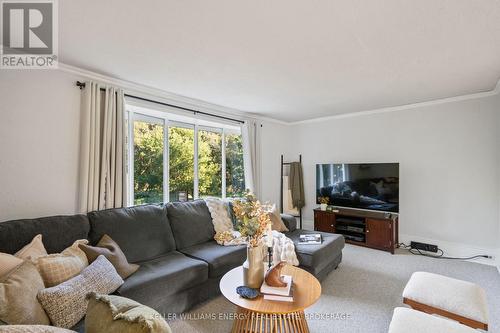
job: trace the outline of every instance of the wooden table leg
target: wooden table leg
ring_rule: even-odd
[[[231,332],[234,333],[309,333],[309,328],[303,311],[296,312],[285,314],[265,314],[251,311],[244,309],[238,307],[236,317],[233,323]]]

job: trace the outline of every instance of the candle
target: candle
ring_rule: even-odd
[[[272,247],[273,245],[273,236],[271,226],[269,223],[267,230],[267,247]]]

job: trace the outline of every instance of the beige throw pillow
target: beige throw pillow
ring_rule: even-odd
[[[6,275],[15,268],[22,264],[23,260],[14,256],[14,255],[9,254],[5,253],[0,253],[0,278],[1,278]]]
[[[88,295],[89,302],[85,322],[85,333],[99,333],[103,332],[110,333],[170,333],[172,332],[169,326],[159,313],[151,308],[124,297],[108,295],[98,295],[94,293]]]
[[[89,243],[84,239],[75,241],[72,245],[59,254],[54,254],[38,257],[36,263],[38,269],[44,281],[46,287],[50,287],[55,286],[63,282],[68,280],[77,275],[86,267],[88,266],[88,261],[86,255],[79,247],[79,245]]]
[[[272,224],[271,229],[280,232],[286,232],[290,231],[288,229],[283,222],[275,204],[274,204],[268,214],[271,220]]]
[[[8,324],[14,325],[19,324],[32,324],[49,325],[50,321],[41,305],[37,299],[37,293],[44,288],[43,281],[39,273],[34,264],[29,261],[24,261],[21,265],[14,269],[0,280],[0,320]]]
[[[119,246],[112,238],[105,234],[98,243],[95,247],[90,245],[80,244],[79,247],[87,256],[89,262],[93,262],[99,255],[104,255],[113,265],[117,271],[120,276],[124,279],[128,277],[134,273],[138,270],[140,266],[135,264],[130,264],[122,251]]]
[[[68,328],[72,327],[76,324],[84,317],[88,302],[85,296],[92,291],[101,294],[108,294],[113,292],[123,284],[123,280],[118,274],[113,266],[105,257],[101,255],[78,275],[56,286],[40,290],[38,294],[38,299],[42,305],[49,317],[52,325],[64,328]]]
[[[30,260],[35,261],[38,257],[47,255],[47,252],[43,244],[42,239],[42,235],[40,234],[34,237],[30,243],[25,246],[14,255],[17,257],[26,260]]]
[[[0,327],[0,333],[77,333],[74,331],[65,329],[51,326],[43,325],[5,325]]]

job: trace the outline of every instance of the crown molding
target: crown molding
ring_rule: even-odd
[[[288,125],[297,125],[328,121],[330,120],[347,118],[386,113],[409,110],[418,108],[438,105],[482,98],[493,96],[500,94],[500,79],[492,90],[478,93],[464,95],[445,98],[428,101],[409,104],[398,106],[375,109],[347,113],[343,113],[335,115],[316,118],[288,123]]]
[[[498,80],[494,88],[490,91],[451,97],[397,106],[346,113],[298,121],[290,122],[277,119],[250,112],[247,112],[232,108],[176,94],[149,86],[109,76],[63,63],[59,63],[59,70],[86,78],[121,87],[126,91],[132,93],[141,97],[158,99],[164,102],[173,104],[189,108],[198,108],[202,111],[208,111],[223,116],[236,116],[243,119],[247,118],[262,121],[288,126],[292,126],[327,121],[331,120],[394,112],[408,110],[412,109],[462,101],[487,97],[500,94],[500,80]]]

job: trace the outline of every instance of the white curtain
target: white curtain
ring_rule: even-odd
[[[82,92],[81,120],[80,177],[80,185],[79,208],[82,213],[97,210],[121,207],[126,204],[127,193],[125,136],[124,105],[124,94],[122,90],[92,82],[87,82]]]
[[[260,125],[255,120],[246,120],[244,124],[241,125],[241,130],[243,142],[244,164],[245,183],[245,187],[250,190],[259,197],[260,195],[260,185],[259,181],[260,177],[259,162],[259,154],[260,154],[258,142],[259,142]]]

